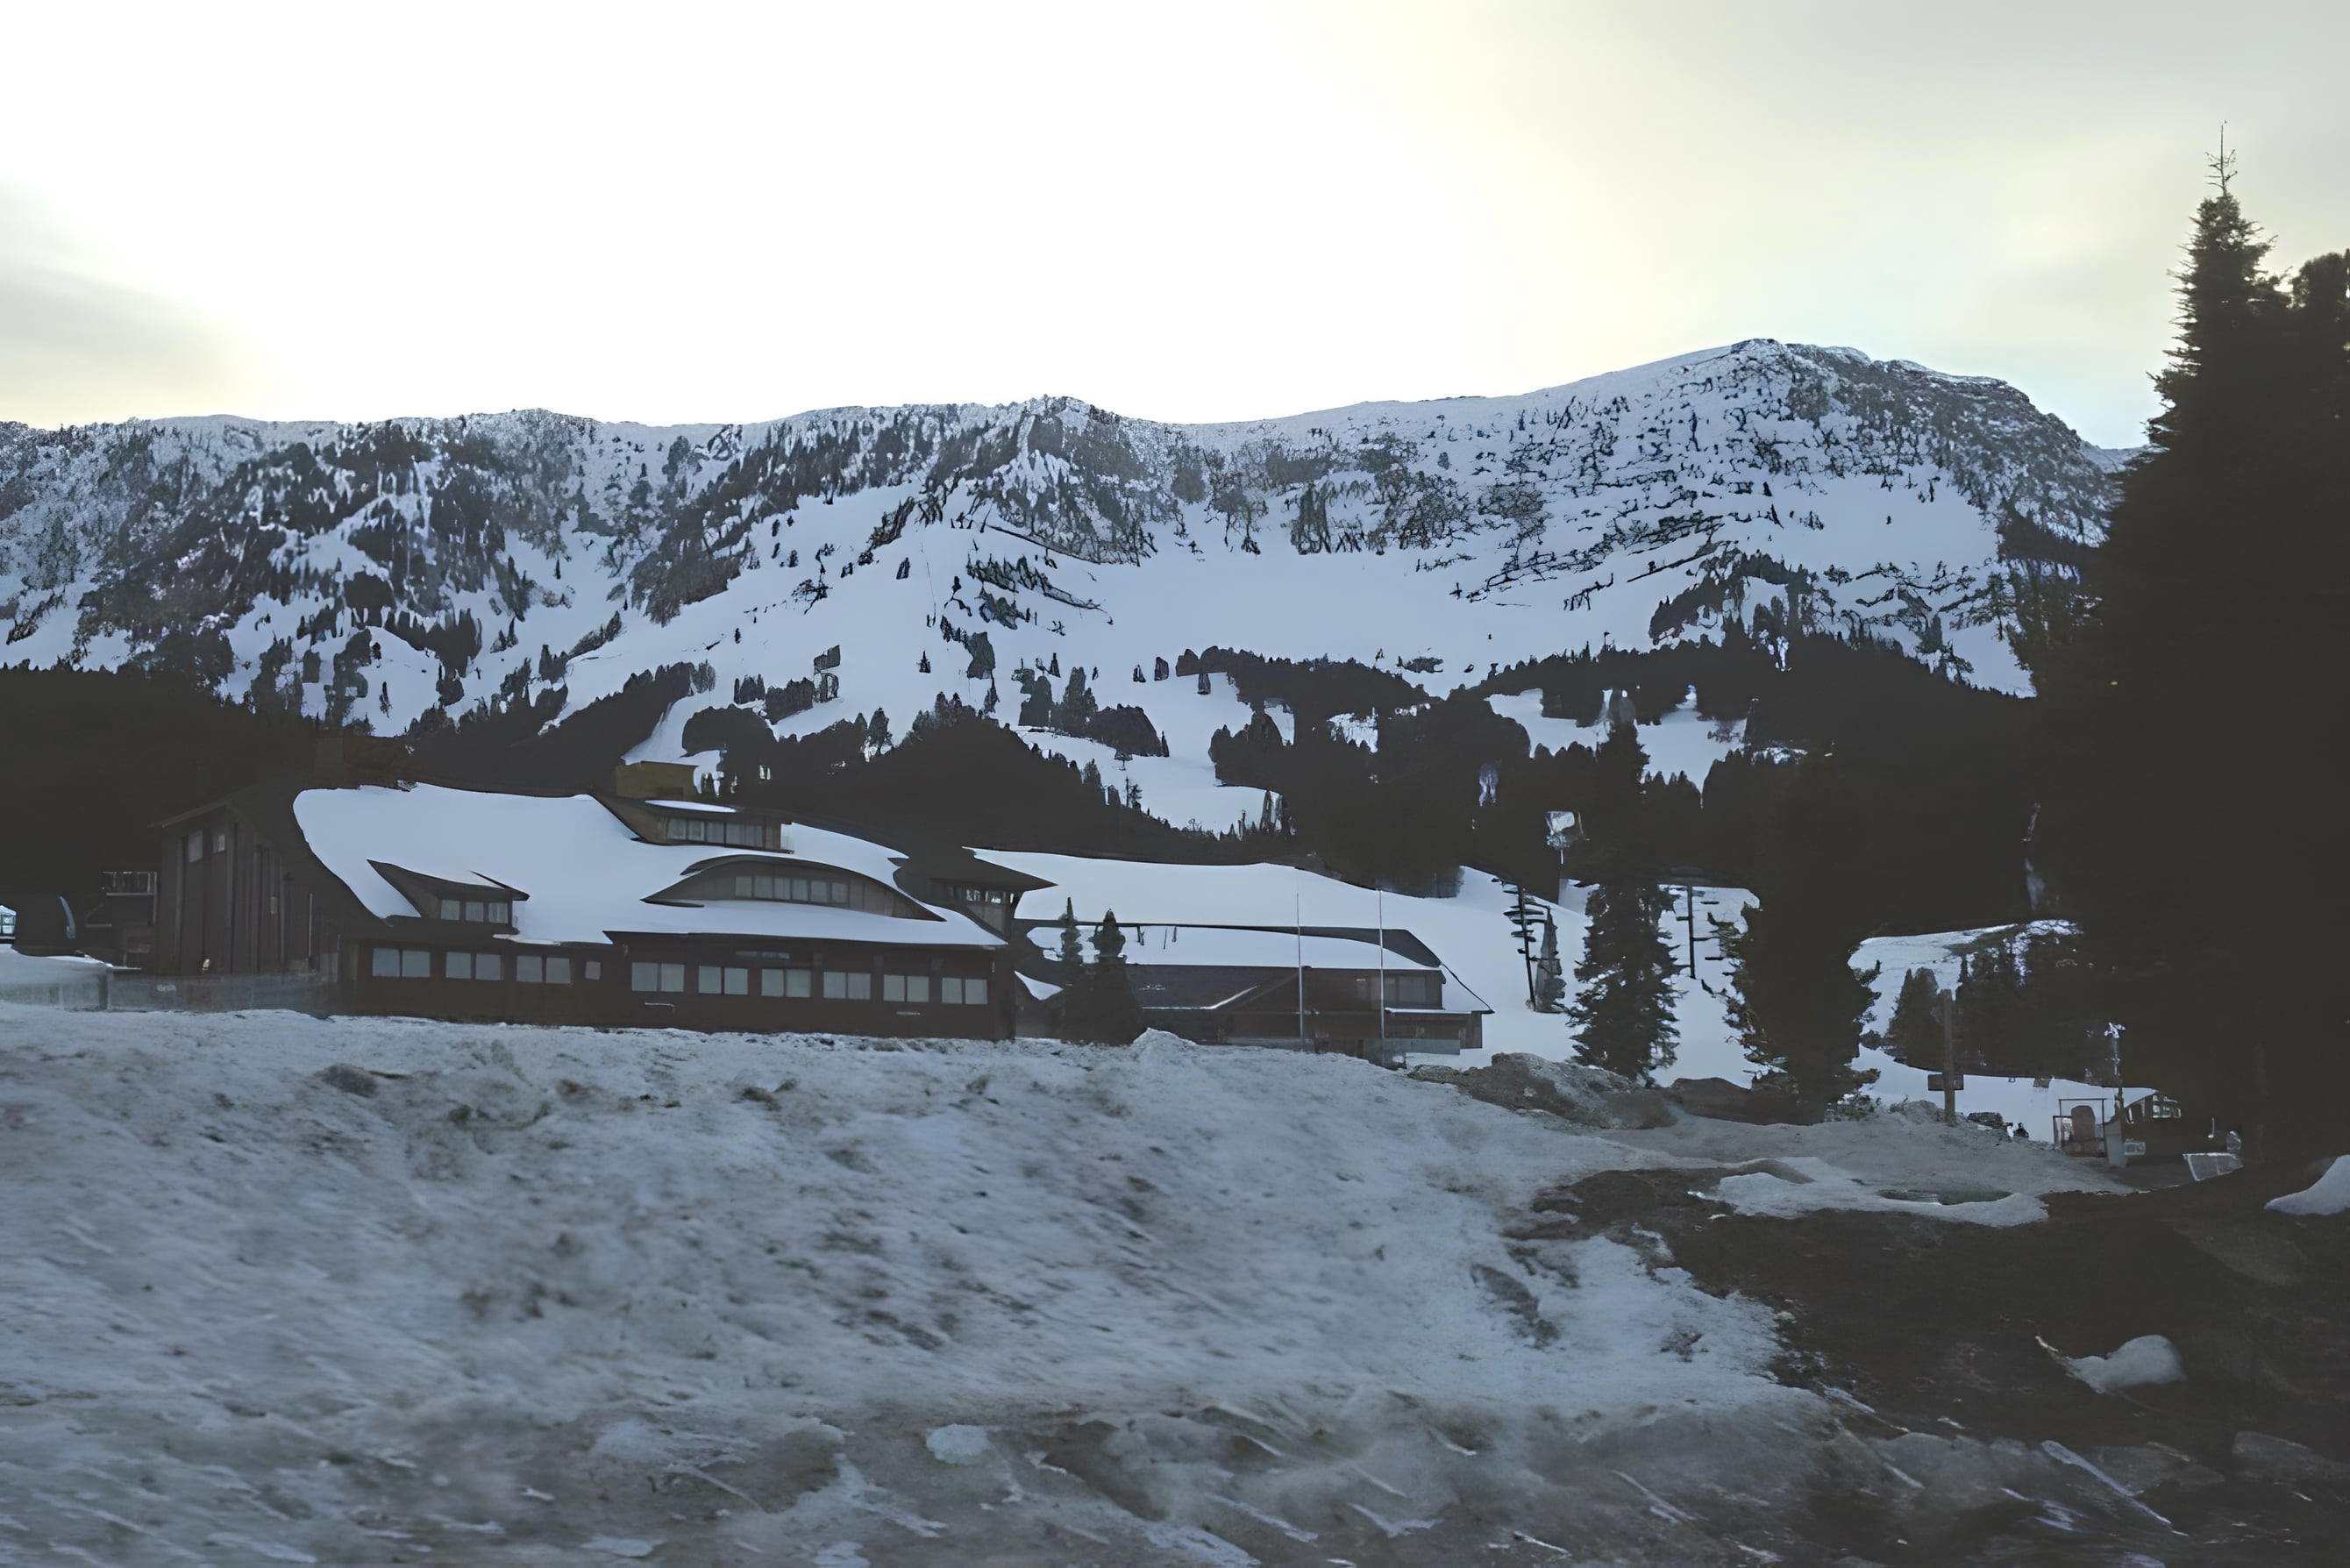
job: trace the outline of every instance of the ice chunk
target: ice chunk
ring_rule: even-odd
[[[930,1432],[926,1439],[926,1446],[933,1459],[949,1465],[969,1465],[980,1462],[988,1452],[989,1439],[985,1428],[959,1424],[941,1427]]]
[[[2126,1342],[2108,1355],[2064,1359],[2073,1374],[2098,1392],[2112,1393],[2140,1386],[2183,1381],[2187,1374],[2174,1344],[2162,1335],[2145,1335]]]

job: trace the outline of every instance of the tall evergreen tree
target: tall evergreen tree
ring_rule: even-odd
[[[1750,1059],[1796,1098],[1810,1104],[1833,1104],[1875,1077],[1852,1066],[1859,1046],[1860,1021],[1875,1002],[1870,979],[1851,970],[1849,957],[1868,930],[1856,903],[1856,890],[1866,885],[1864,853],[1854,842],[1849,826],[1860,811],[1858,783],[1831,756],[1810,756],[1785,772],[1758,812],[1752,880],[1760,901],[1745,912],[1743,929],[1718,922],[1732,981],[1728,1016]]]
[[[2176,348],[2158,384],[2165,406],[2149,426],[2150,447],[2127,472],[2089,576],[2095,604],[2086,622],[2034,665],[2048,740],[2043,830],[2060,909],[2080,920],[2126,1033],[2126,1074],[2170,1088],[2243,1130],[2253,1159],[2293,1159],[2331,1148],[2333,1117],[2350,1093],[2350,1033],[2334,978],[2350,926],[2334,888],[2350,872],[2350,816],[2339,808],[2335,737],[2314,714],[2349,685],[2350,561],[2350,260],[2328,255],[2304,265],[2290,289],[2262,270],[2268,247],[2232,192],[2232,167],[2222,159],[2188,246]]]
[[[1072,666],[1065,694],[1054,711],[1053,720],[1056,728],[1069,734],[1084,734],[1098,709],[1098,701],[1087,683],[1087,673],[1084,666]]]
[[[1062,1038],[1072,1042],[1090,1039],[1092,1027],[1092,982],[1095,977],[1085,961],[1080,929],[1074,912],[1073,900],[1065,898],[1065,909],[1055,923],[1058,938],[1055,956],[1057,974],[1062,978],[1063,989],[1059,998],[1059,1015]]]
[[[1574,971],[1580,990],[1567,1014],[1575,1026],[1577,1060],[1630,1077],[1645,1080],[1673,1060],[1678,1035],[1673,1018],[1670,981],[1674,969],[1671,949],[1659,929],[1668,900],[1654,883],[1627,878],[1597,884],[1586,907],[1589,921],[1585,950]]]
[[[2004,942],[1966,961],[1954,999],[1957,1009],[1957,1043],[1962,1070],[2015,1072],[2034,1065],[2024,1023],[2024,980],[2012,950]]]
[[[1732,991],[1726,1012],[1750,1062],[1794,1098],[1810,1105],[1833,1105],[1874,1080],[1875,1074],[1852,1067],[1858,1045],[1860,1020],[1873,1002],[1873,972],[1856,973],[1848,965],[1854,944],[1843,928],[1811,918],[1814,912],[1796,901],[1766,902],[1747,909],[1742,929],[1722,925],[1721,941],[1730,962]]]
[[[1633,722],[1614,722],[1597,751],[1578,811],[1579,838],[1576,854],[1569,865],[1570,873],[1583,879],[1608,880],[1626,875],[1653,875],[1653,846],[1647,808],[1647,757]]]
[[[1887,1050],[1895,1058],[1910,1066],[1939,1070],[1944,1048],[1942,1012],[1948,1002],[1931,969],[1912,968],[1905,977],[1887,1033]]]
[[[1586,949],[1575,970],[1579,992],[1568,1013],[1575,1028],[1578,1059],[1634,1077],[1645,1077],[1672,1060],[1677,1033],[1672,1016],[1672,953],[1659,927],[1668,901],[1658,884],[1646,778],[1648,759],[1632,722],[1611,722],[1608,734],[1597,750],[1578,816],[1581,834],[1570,864],[1579,876],[1596,879],[1586,906],[1588,921]]]

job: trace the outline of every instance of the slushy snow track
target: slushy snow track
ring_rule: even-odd
[[[1129,1049],[534,1029],[286,1015],[117,1015],[0,1010],[0,1564],[293,1563],[1191,1563],[1540,1562],[1563,1529],[1629,1562],[1728,1563],[1847,1434],[1832,1403],[1773,1381],[1771,1314],[1697,1290],[1668,1260],[1613,1240],[1529,1240],[1529,1206],[1541,1192],[1605,1169],[1675,1165],[1669,1131],[1630,1143],[1566,1131],[1350,1060],[1195,1047],[1156,1035]]]

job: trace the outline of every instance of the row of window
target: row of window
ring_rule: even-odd
[[[442,897],[438,901],[438,916],[442,920],[456,921],[460,920],[501,925],[511,924],[511,903],[505,900],[463,900]]]
[[[513,980],[525,984],[572,985],[573,960],[566,955],[448,952],[442,954],[441,979],[498,981],[507,978],[507,961],[511,957]],[[375,947],[371,950],[370,973],[375,978],[433,979],[433,951],[425,950]],[[581,963],[582,980],[592,982],[601,979],[601,961],[587,960]]]
[[[756,994],[770,998],[807,998],[818,995],[828,1000],[872,1001],[874,975],[865,971],[818,971],[803,968],[773,969],[640,961],[631,964],[630,987],[635,992],[685,994],[691,977],[694,992],[704,995],[749,996],[756,975]],[[984,1006],[988,1000],[987,979],[924,974],[885,974],[880,977],[880,999],[886,1002]]]
[[[662,818],[670,841],[699,843],[764,849],[772,846],[768,825],[754,821],[665,814]]]
[[[734,898],[846,906],[851,901],[851,887],[846,880],[737,873],[732,878]]]
[[[875,977],[868,971],[782,969],[638,961],[630,965],[630,989],[640,993],[686,993],[691,977],[694,992],[704,995],[750,996],[754,985],[761,997],[872,1001]],[[510,959],[513,980],[525,984],[572,985],[575,962],[567,955],[448,952],[441,954],[441,979],[504,981]],[[983,1005],[988,1002],[989,981],[982,977],[935,976],[925,974],[882,974],[879,999],[890,1002]],[[429,950],[376,947],[371,950],[370,974],[377,978],[433,979],[435,953]],[[581,980],[591,982],[601,980],[600,960],[580,961]]]
[[[1385,994],[1388,1006],[1436,1007],[1441,1004],[1441,981],[1439,975],[1421,973],[1390,973],[1385,976]],[[1367,1002],[1373,981],[1357,976],[1352,982],[1354,995]]]

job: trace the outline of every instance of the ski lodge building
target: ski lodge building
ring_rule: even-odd
[[[1055,884],[958,846],[905,849],[842,829],[695,797],[686,764],[635,763],[618,769],[611,791],[557,797],[393,782],[262,785],[166,823],[154,889],[153,974],[169,978],[275,977],[302,992],[298,1005],[346,1012],[602,1026],[998,1039],[1058,1030],[1053,997],[1068,979],[1037,945],[1054,934],[1017,914],[1023,897]],[[1484,1005],[1409,931],[1148,922],[1129,929],[1128,975],[1147,1023],[1205,1043],[1336,1052],[1395,1065],[1405,1054],[1479,1049]]]
[[[1147,1024],[1204,1044],[1266,1046],[1352,1055],[1387,1064],[1399,1064],[1406,1054],[1451,1054],[1482,1048],[1482,1017],[1492,1009],[1446,968],[1437,955],[1409,930],[1312,927],[1298,929],[1149,922],[1126,927],[1128,975]],[[1032,945],[1048,951],[1056,935],[1051,922],[1024,922]],[[1048,967],[1035,967],[1046,991],[1056,978]]]
[[[155,970],[176,976],[309,972],[330,983],[338,1011],[446,1018],[701,1029],[1000,1038],[1012,1034],[1015,1000],[1005,928],[1014,899],[1041,881],[962,853],[926,862],[867,838],[783,820],[781,815],[691,799],[691,768],[642,764],[620,770],[614,793],[554,798],[432,786],[255,789],[166,824],[157,898]]]

